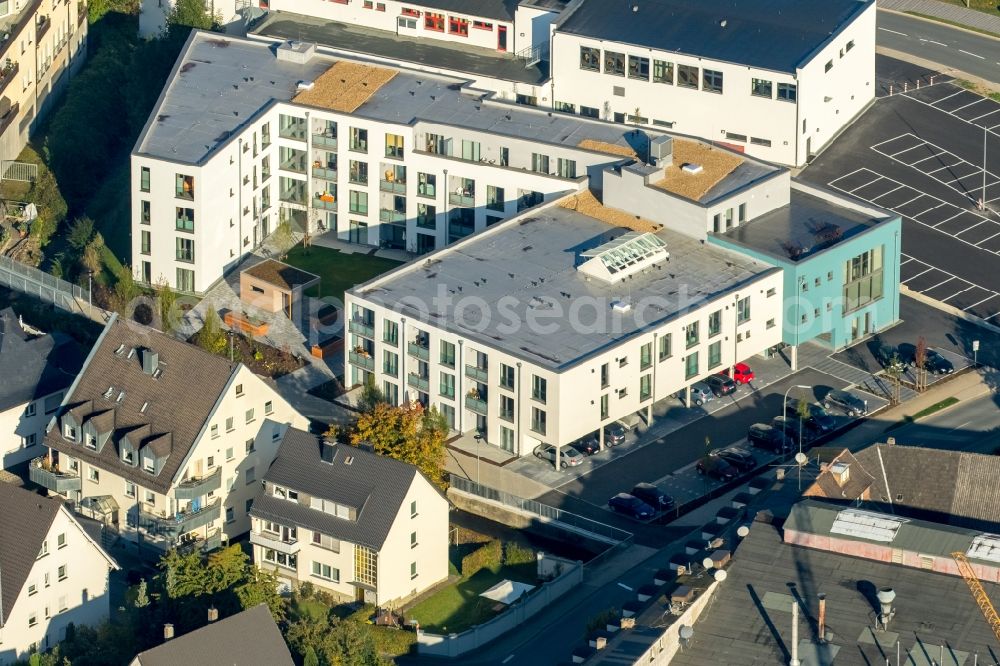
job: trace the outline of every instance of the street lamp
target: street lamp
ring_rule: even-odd
[[[805,385],[793,385],[784,391],[782,416],[787,416],[787,400],[789,392],[793,389],[800,388],[809,390],[813,387]],[[802,441],[802,419],[800,415],[799,422],[799,453],[801,453]]]
[[[482,432],[478,432],[474,435],[474,439],[476,442],[477,474],[477,486],[481,485],[480,484],[480,443],[483,438]]]
[[[88,308],[92,311],[92,286],[93,270],[88,270]]]

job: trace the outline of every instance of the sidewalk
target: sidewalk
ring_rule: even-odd
[[[1000,16],[995,16],[975,10],[934,0],[877,0],[878,8],[903,13],[911,12],[939,18],[966,27],[991,32],[1000,36]]]

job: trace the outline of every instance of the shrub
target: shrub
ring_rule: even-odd
[[[456,545],[486,543],[489,539],[489,537],[470,529],[459,526],[452,527],[452,543]]]
[[[620,617],[619,612],[616,608],[612,607],[594,616],[588,620],[586,628],[586,635],[590,636],[596,631],[605,629],[608,623],[618,619]]]
[[[467,577],[471,576],[483,568],[494,570],[499,569],[502,563],[502,545],[498,540],[492,539],[484,545],[463,558],[461,564],[461,572],[462,576]]]
[[[533,563],[537,560],[535,552],[529,548],[526,548],[514,542],[504,543],[504,564],[510,566]]]

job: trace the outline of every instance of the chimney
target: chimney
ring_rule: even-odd
[[[163,633],[164,641],[170,641],[174,636],[174,625],[171,623],[165,623],[163,629]]]
[[[158,353],[150,349],[142,349],[141,353],[142,369],[145,374],[152,376],[158,368]]]
[[[895,612],[892,607],[892,603],[896,595],[892,587],[885,587],[879,589],[876,595],[881,607],[879,618],[883,625],[883,628],[887,628],[887,624],[893,617]]]
[[[818,616],[818,638],[821,643],[825,642],[825,624],[826,602],[826,597],[824,593],[818,593],[818,600],[819,605]]]
[[[887,446],[894,446],[896,442],[895,438],[893,437],[888,437],[886,442]]]
[[[321,460],[326,463],[331,464],[333,463],[336,451],[336,443],[323,439],[321,443]]]
[[[209,607],[207,611],[207,619],[209,623],[217,621],[219,616],[218,609],[214,607]]]

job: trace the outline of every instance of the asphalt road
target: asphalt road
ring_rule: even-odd
[[[926,59],[995,82],[1000,81],[1000,40],[956,29],[944,24],[934,23],[916,18],[880,10],[877,14],[877,45],[889,48]]]
[[[891,433],[899,444],[951,450],[990,454],[1000,445],[1000,397],[992,394],[965,402],[961,402],[939,413],[895,430]]]

